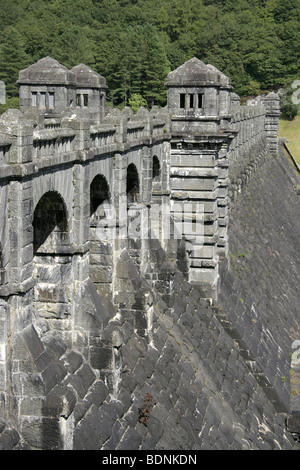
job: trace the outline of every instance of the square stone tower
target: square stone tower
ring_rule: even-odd
[[[169,74],[166,84],[168,91],[168,108],[171,115],[171,146],[170,169],[171,210],[184,243],[188,262],[188,278],[190,282],[202,285],[203,297],[216,299],[218,287],[218,266],[219,256],[226,254],[227,246],[226,214],[228,203],[227,199],[228,187],[228,151],[231,138],[230,131],[230,98],[232,87],[229,79],[214,67],[205,64],[197,58],[193,58]]]
[[[106,101],[106,91],[107,87],[105,78],[100,75],[84,64],[80,64],[71,69],[71,72],[75,74],[76,84],[76,108],[80,108],[84,111],[86,111],[89,117],[93,122],[94,125],[104,121]]]
[[[66,108],[71,107],[75,104],[76,92],[76,83],[75,74],[67,69],[67,68],[51,57],[45,57],[23,70],[19,74],[19,79],[17,82],[20,86],[19,96],[20,98],[20,109],[22,113],[31,110],[36,111],[48,118],[57,118]]]
[[[103,122],[105,113],[106,99],[106,79],[84,64],[79,64],[70,70],[51,57],[47,57],[38,61],[20,72],[18,83],[20,86],[20,109],[22,113],[30,111],[46,118],[59,119],[62,112],[68,109],[80,109],[83,114],[95,124]]]

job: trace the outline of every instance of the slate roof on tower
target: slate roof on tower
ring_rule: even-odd
[[[107,88],[106,79],[102,76],[84,64],[79,64],[71,69],[71,72],[75,74],[76,80],[76,84],[78,87],[91,88]]]
[[[19,79],[16,83],[23,84],[42,84],[65,85],[75,85],[75,74],[69,70],[64,66],[54,59],[48,56],[27,67],[19,73]]]
[[[167,80],[166,85],[169,86],[196,86],[209,85],[218,86],[230,86],[230,79],[223,74],[215,67],[211,65],[206,64],[197,58],[195,57],[186,62],[182,65],[170,73]]]

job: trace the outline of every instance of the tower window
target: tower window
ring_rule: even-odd
[[[37,106],[37,94],[36,92],[32,92],[31,95],[32,106],[34,107]]]
[[[88,106],[88,94],[84,94],[83,97],[83,106],[86,107]]]
[[[203,108],[203,94],[201,93],[202,94],[198,94],[198,108],[201,109]]]
[[[195,95],[191,94],[189,96],[189,106],[190,108],[194,108],[194,96]]]
[[[54,107],[54,94],[55,93],[51,92],[49,94],[49,108],[53,109]]]
[[[76,96],[76,106],[80,107],[81,105],[81,96],[82,95],[78,94]]]
[[[186,104],[186,95],[184,94],[180,94],[180,108],[185,108]]]
[[[40,95],[40,106],[41,108],[45,108],[46,106],[46,94],[45,92],[41,92]]]

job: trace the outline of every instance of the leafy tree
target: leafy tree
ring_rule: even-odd
[[[80,63],[93,67],[95,63],[94,54],[94,45],[90,37],[90,33],[87,27],[81,28],[67,24],[60,24],[57,30],[57,35],[50,55],[67,67],[71,68]]]
[[[149,106],[158,105],[162,105],[166,103],[166,90],[164,86],[164,82],[166,79],[168,74],[171,70],[169,61],[168,60],[162,43],[154,27],[150,25],[146,25],[144,32],[145,48],[145,56],[143,62],[143,79],[141,87],[143,94],[147,101]]]
[[[5,82],[7,97],[17,97],[19,89],[16,83],[19,75],[19,71],[27,67],[32,60],[25,52],[23,39],[19,32],[13,27],[9,27],[4,34],[4,40],[0,48],[0,79]]]
[[[290,102],[285,102],[281,107],[281,117],[286,120],[292,120],[297,116],[298,112],[298,106],[293,104]]]
[[[14,98],[9,98],[7,99],[5,104],[1,104],[0,107],[0,115],[7,111],[9,109],[19,109],[19,98],[17,97],[12,97]]]
[[[137,93],[133,93],[129,99],[129,105],[135,114],[136,113],[140,107],[145,107],[147,106],[147,102],[141,95]]]
[[[11,96],[17,93],[15,82],[18,70],[47,55],[51,55],[68,67],[84,62],[106,78],[114,104],[127,103],[132,94],[139,93],[146,99],[149,106],[153,103],[161,104],[165,102],[164,82],[167,72],[194,56],[217,67],[231,78],[236,90],[241,96],[249,94],[253,88],[268,91],[283,85],[287,79],[300,79],[300,0],[178,0],[14,0],[0,0],[0,51],[1,57],[0,72]]]
[[[284,89],[286,90],[281,100],[281,115],[282,119],[289,120],[293,120],[297,115],[299,110],[299,106],[295,103],[294,103],[292,98],[295,90],[289,85]]]

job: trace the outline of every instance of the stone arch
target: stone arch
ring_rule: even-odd
[[[34,255],[40,252],[53,253],[57,253],[60,247],[69,245],[70,241],[68,223],[68,217],[65,203],[61,195],[55,191],[47,191],[40,199],[35,207],[33,219],[34,247]]]
[[[111,197],[109,185],[106,178],[101,174],[97,174],[93,179],[90,185],[90,238],[89,261],[89,273],[91,281],[95,284],[99,294],[110,294],[111,290],[113,263],[113,241],[110,223]]]
[[[127,202],[130,203],[134,203],[139,201],[140,185],[139,176],[137,168],[135,164],[134,163],[130,163],[127,168],[126,184],[126,188]]]
[[[111,198],[109,186],[106,178],[101,174],[97,174],[94,178],[91,183],[90,188],[90,214],[91,218],[97,218],[97,215],[101,217],[101,214],[104,215],[101,210],[105,202],[109,203]],[[100,214],[96,214],[100,211]]]
[[[65,319],[71,314],[71,310],[73,291],[72,255],[70,251],[70,243],[68,217],[65,203],[61,195],[55,191],[47,191],[40,199],[35,208],[33,218],[33,250],[34,254],[33,261],[33,276],[36,280],[34,291],[34,304],[36,313],[40,316],[46,318]]]

